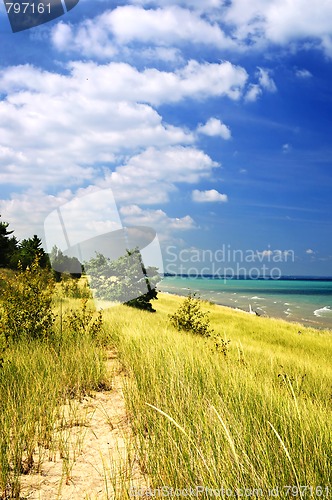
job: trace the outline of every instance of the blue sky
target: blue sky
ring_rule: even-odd
[[[280,264],[283,274],[332,275],[332,222],[331,218],[332,158],[331,124],[332,108],[332,3],[303,0],[205,0],[98,1],[81,0],[76,7],[60,18],[35,28],[13,34],[2,3],[0,9],[0,211],[3,220],[8,221],[19,239],[37,234],[44,239],[44,222],[49,213],[68,202],[99,189],[112,189],[123,225],[146,225],[157,230],[167,268],[168,248],[195,253],[207,249],[215,252],[226,245],[235,250],[254,251],[271,265],[271,257],[292,251],[295,259]],[[112,228],[106,210],[92,208],[85,228]]]

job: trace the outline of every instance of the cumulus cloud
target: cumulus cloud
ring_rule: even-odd
[[[206,123],[205,125],[199,125],[197,129],[197,132],[211,137],[218,137],[218,136],[228,141],[231,137],[231,132],[229,128],[229,127],[224,124],[218,119],[214,118],[210,118]]]
[[[232,0],[223,13],[223,20],[233,27],[233,36],[243,48],[249,43],[249,47],[255,46],[263,50],[267,43],[286,45],[292,42],[304,45],[309,38],[316,42],[317,47],[321,47],[328,55],[332,55],[330,42],[332,31],[330,20],[332,15],[332,2],[313,2],[309,0],[272,0],[268,1],[264,0]]]
[[[213,96],[223,96],[236,100],[240,98],[248,77],[247,73],[244,68],[234,65],[228,61],[217,63],[200,63],[191,59],[188,63],[174,71],[163,71],[153,68],[148,68],[141,71],[126,63],[119,63],[99,64],[92,62],[72,62],[67,65],[68,74],[65,75],[43,71],[30,65],[18,66],[6,69],[0,76],[0,91],[15,95],[17,100],[20,96],[23,100],[34,96],[26,95],[25,92],[51,94],[52,98],[66,94],[67,100],[73,100],[79,93],[80,101],[95,99],[101,103],[119,101],[142,102],[157,105],[178,102],[185,98],[202,99]]]
[[[332,30],[330,20],[332,16],[332,2],[313,2],[309,0],[251,0],[233,0],[227,3],[220,0],[207,0],[203,2],[197,0],[133,0],[130,5],[121,6],[107,11],[91,20],[86,20],[75,26],[61,22],[57,24],[52,33],[53,44],[58,50],[83,54],[88,57],[111,58],[119,54],[123,57],[133,53],[131,44],[135,42],[147,46],[180,47],[188,43],[207,45],[228,50],[250,50],[254,48],[264,51],[268,44],[283,46],[291,43],[300,48],[305,48],[308,40],[329,57],[332,57]],[[163,52],[156,52],[156,55],[163,56]]]
[[[143,209],[137,205],[129,205],[121,208],[120,213],[123,221],[125,225],[134,226],[143,226],[153,228],[157,232],[159,241],[163,243],[173,241],[176,236],[177,232],[189,231],[198,228],[194,220],[189,214],[182,217],[169,217],[166,212],[160,209],[155,210],[151,209]]]
[[[55,195],[48,194],[41,190],[35,188],[31,188],[23,193],[13,193],[10,199],[0,199],[0,213],[5,215],[5,220],[10,222],[10,228],[15,230],[14,235],[20,240],[31,237],[33,233],[42,237],[44,232],[44,221],[48,214],[59,206],[69,201],[73,193],[69,190],[62,191]]]
[[[153,43],[157,42],[162,45],[174,45],[185,41],[197,44],[211,45],[221,47],[233,46],[233,42],[225,36],[225,35],[217,23],[212,24],[204,19],[196,12],[173,5],[157,9],[143,9],[139,7],[127,5],[104,14],[107,19],[105,23],[109,26],[113,34],[119,43],[125,43],[136,41],[147,43]]]
[[[226,194],[222,194],[217,191],[215,189],[203,191],[197,190],[193,190],[192,195],[192,199],[193,201],[201,203],[206,202],[227,202],[228,198]]]
[[[181,218],[174,218],[168,217],[164,211],[160,209],[155,210],[149,209],[142,209],[137,204],[121,207],[120,212],[127,224],[142,226],[146,226],[160,229],[162,226],[164,229],[187,230],[195,228],[195,221],[188,215]]]
[[[1,139],[0,158],[0,182],[5,185],[21,186],[28,190],[25,195],[15,194],[0,207],[25,238],[26,234],[20,223],[22,213],[26,214],[24,227],[42,227],[44,218],[55,207],[75,196],[79,187],[83,185],[111,188],[118,204],[158,204],[168,202],[178,183],[197,183],[210,177],[219,164],[195,146],[197,132],[167,123],[156,109],[158,105],[179,102],[184,99],[206,99],[213,95],[237,99],[241,96],[248,76],[244,69],[225,61],[217,64],[191,61],[174,71],[147,69],[140,71],[129,64],[121,63],[100,64],[76,61],[68,64],[63,73],[50,72],[30,65],[24,65],[5,68],[0,74],[0,135]],[[171,228],[191,224],[190,220],[180,218],[167,225]],[[49,190],[53,193],[63,192],[63,185],[70,189],[65,198],[62,194],[48,195]],[[227,130],[218,122],[218,132],[227,135]]]
[[[193,184],[210,177],[214,168],[218,168],[219,164],[213,161],[208,155],[197,149],[192,147],[175,146],[167,148],[161,150],[153,147],[148,148],[146,151],[130,158],[127,163],[116,168],[116,170],[106,175],[105,180],[101,181],[100,187],[111,187],[115,193],[116,199],[120,202],[132,202],[142,204],[151,204],[166,203],[169,199],[169,195],[177,189],[175,184],[180,183]]]
[[[202,17],[198,11],[194,11],[172,4],[153,9],[134,5],[119,6],[112,10],[108,10],[92,19],[85,20],[76,26],[60,22],[53,28],[51,37],[53,44],[57,50],[67,52],[78,52],[88,57],[109,58],[119,52],[123,53],[123,46],[127,46],[133,42],[151,46],[156,45],[162,47],[172,47],[186,43],[208,45],[220,48],[231,48],[236,45],[231,38],[227,37],[219,25]],[[160,53],[161,59],[164,54]]]
[[[95,177],[95,164],[110,166],[119,164],[118,156],[131,154],[153,146],[158,149],[179,145],[184,146],[195,143],[195,134],[185,129],[165,123],[155,106],[172,102],[178,102],[185,98],[202,99],[217,95],[236,99],[240,96],[247,77],[246,71],[227,62],[212,64],[192,61],[174,72],[151,69],[139,71],[128,64],[116,63],[101,65],[90,62],[77,62],[69,64],[67,74],[53,73],[28,65],[7,68],[2,71],[0,78],[0,92],[7,96],[0,103],[0,130],[1,142],[0,161],[1,167],[0,182],[25,185],[53,186],[64,182],[78,185]],[[222,133],[227,134],[227,129],[220,128]],[[15,143],[15,152],[11,149]]]

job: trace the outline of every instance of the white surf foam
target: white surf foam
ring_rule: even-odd
[[[315,316],[320,317],[330,313],[332,313],[331,307],[329,306],[325,306],[325,307],[315,310],[314,313]]]

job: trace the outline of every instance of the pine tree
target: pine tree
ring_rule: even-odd
[[[11,236],[14,231],[8,231],[9,223],[4,222],[0,222],[0,267],[16,267],[13,265],[13,261],[18,249],[18,243],[17,239],[13,236]]]

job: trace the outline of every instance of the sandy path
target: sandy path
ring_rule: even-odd
[[[130,425],[126,411],[124,398],[122,390],[124,375],[113,353],[109,353],[108,369],[112,376],[112,390],[96,393],[91,397],[86,397],[81,401],[72,402],[63,408],[64,422],[57,434],[58,443],[62,452],[48,453],[43,458],[39,473],[31,473],[22,477],[21,498],[36,500],[71,500],[118,499],[129,498],[127,493],[132,485],[137,488],[146,488],[146,481],[141,472],[134,453]],[[38,462],[38,455],[36,454],[34,463]]]

